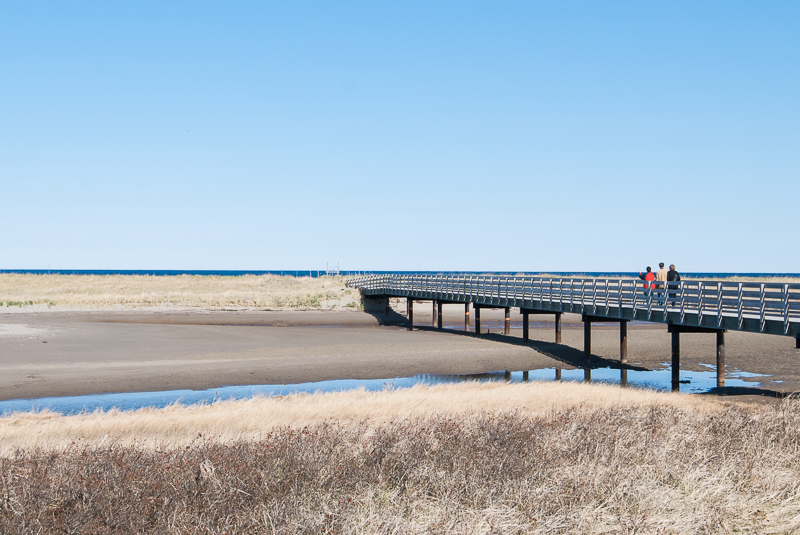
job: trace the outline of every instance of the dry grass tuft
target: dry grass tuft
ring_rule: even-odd
[[[25,449],[0,458],[0,533],[54,532],[135,533],[193,532],[214,533],[674,533],[791,532],[800,526],[800,401],[746,408],[701,401],[699,411],[669,395],[655,395],[636,403],[624,393],[616,400],[603,399],[611,390],[590,388],[587,405],[552,398],[541,407],[494,407],[419,416],[413,413],[393,418],[382,408],[380,420],[328,420],[305,426],[274,425],[266,416],[262,436],[254,440],[221,441],[198,433],[190,444],[156,449],[133,445],[76,443],[61,449]],[[292,396],[276,402],[328,404],[337,396]],[[373,394],[362,394],[362,414],[370,414]],[[433,388],[416,392],[421,401],[438,392]],[[403,392],[384,392],[373,396],[390,398]],[[489,391],[502,397],[503,384]],[[544,385],[528,385],[534,391]]]
[[[177,276],[115,275],[68,275],[0,274],[0,305],[11,306],[43,305],[77,308],[150,307],[156,306],[213,308],[242,307],[285,309],[359,308],[360,296],[356,290],[345,288],[344,277],[323,277],[319,278],[270,275],[218,276],[183,275]]]

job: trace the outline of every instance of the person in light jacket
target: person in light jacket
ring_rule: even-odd
[[[663,284],[667,282],[668,271],[665,269],[665,265],[662,261],[659,265],[659,271],[655,275],[655,279],[657,283],[653,287],[657,289],[656,295],[658,300],[658,304],[662,306],[664,299],[664,292],[665,284]]]

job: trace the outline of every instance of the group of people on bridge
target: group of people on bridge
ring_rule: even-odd
[[[681,280],[680,275],[674,264],[669,265],[669,270],[665,269],[665,265],[662,261],[659,265],[660,270],[654,274],[651,267],[647,266],[645,273],[639,272],[639,278],[645,281],[644,287],[649,295],[652,290],[656,290],[656,295],[659,301],[659,305],[663,304],[664,287],[666,282],[676,282]],[[674,298],[675,294],[671,292],[669,297]]]

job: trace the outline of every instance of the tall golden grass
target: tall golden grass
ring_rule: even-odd
[[[18,413],[0,418],[0,454],[10,455],[17,448],[59,448],[74,443],[132,445],[162,448],[182,447],[193,442],[199,433],[218,442],[258,439],[268,430],[285,426],[298,428],[323,422],[355,422],[368,420],[375,423],[394,421],[404,418],[428,418],[444,414],[453,416],[486,411],[499,412],[516,410],[540,417],[554,410],[589,409],[625,406],[648,408],[656,405],[673,407],[681,410],[706,412],[720,410],[723,405],[710,399],[639,389],[626,389],[603,384],[581,385],[565,382],[501,383],[488,382],[433,385],[377,392],[353,391],[279,397],[255,397],[250,399],[185,406],[178,404],[162,409],[147,408],[134,411],[111,411],[65,416],[47,411]]]
[[[528,384],[457,384],[375,393],[354,392],[221,403],[204,407],[169,407],[161,424],[157,411],[60,417],[52,414],[4,417],[2,442],[48,427],[69,443],[40,437],[0,457],[0,533],[56,532],[127,533],[443,533],[793,533],[800,527],[800,402],[794,399],[758,406],[739,406],[711,400],[598,385],[532,383]],[[142,434],[120,436],[112,420],[118,418]]]
[[[282,309],[312,309],[354,307],[360,306],[360,297],[357,290],[346,288],[344,277],[297,277],[276,275],[212,276],[187,275],[175,276],[116,275],[0,274],[0,304],[13,305],[41,304],[79,308],[132,307],[152,307],[157,306],[214,308],[239,307]]]

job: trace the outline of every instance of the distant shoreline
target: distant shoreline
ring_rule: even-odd
[[[152,276],[219,276],[230,277],[272,275],[315,278],[326,276],[326,270],[158,270],[133,270],[111,269],[0,269],[0,274],[63,275],[129,275]],[[350,276],[392,274],[411,275],[459,275],[482,276],[541,276],[607,278],[630,278],[637,277],[639,272],[602,272],[542,271],[387,271],[341,270],[338,276]],[[681,274],[683,278],[700,279],[730,279],[734,278],[761,279],[790,278],[800,279],[800,273],[786,273],[704,272],[686,272]]]

